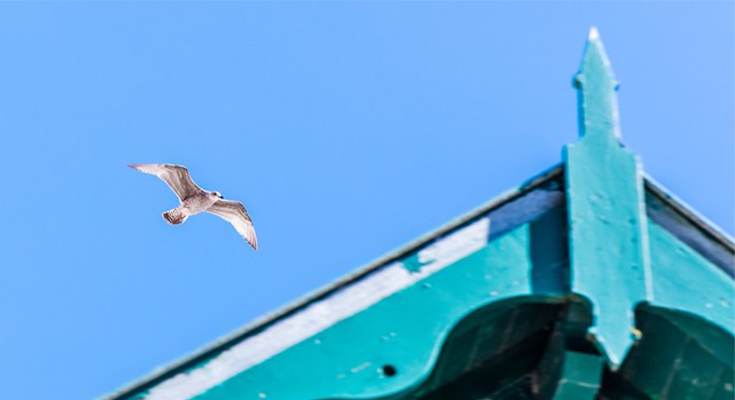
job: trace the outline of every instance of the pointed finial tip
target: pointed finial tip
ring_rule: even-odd
[[[592,26],[594,27],[591,27],[589,32],[588,39],[589,40],[591,41],[596,40],[599,38],[599,32],[597,28],[598,27]]]

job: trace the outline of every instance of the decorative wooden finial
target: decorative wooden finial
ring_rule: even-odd
[[[638,304],[651,299],[652,292],[648,254],[648,236],[643,186],[639,163],[634,154],[620,145],[619,121],[616,91],[617,85],[597,30],[592,27],[586,44],[580,69],[573,81],[578,93],[579,141],[564,148],[568,214],[570,230],[571,281],[572,292],[589,300],[596,321],[589,332],[607,358],[613,370],[621,364],[634,340],[631,334],[634,330],[633,311]]]
[[[610,142],[614,139],[619,140],[620,136],[617,97],[615,92],[618,86],[597,29],[593,26],[590,30],[579,72],[574,76],[574,86],[578,91],[579,125],[580,138],[591,137],[593,141]]]

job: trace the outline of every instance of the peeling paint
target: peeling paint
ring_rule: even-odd
[[[433,244],[423,249],[418,252],[418,262],[424,267],[430,264],[432,269],[442,268],[478,250],[487,244],[487,240],[490,232],[490,219],[485,217],[470,225],[437,241]]]
[[[373,364],[370,362],[366,362],[362,364],[352,368],[350,370],[351,373],[356,373],[361,371],[371,366]]]

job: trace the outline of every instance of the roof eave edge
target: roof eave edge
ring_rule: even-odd
[[[648,174],[643,173],[645,187],[648,189],[666,204],[676,211],[695,226],[700,229],[735,254],[735,238],[726,233],[723,229],[698,212],[688,204],[675,195],[668,189]]]

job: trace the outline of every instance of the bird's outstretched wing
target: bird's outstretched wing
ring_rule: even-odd
[[[203,190],[193,182],[186,167],[178,165],[168,164],[130,164],[129,167],[145,173],[155,175],[164,181],[174,192],[181,201],[190,196],[198,193]]]
[[[257,251],[257,239],[253,224],[243,204],[239,202],[224,200],[217,200],[211,207],[206,210],[208,212],[218,216],[224,219],[232,224],[240,235]]]

